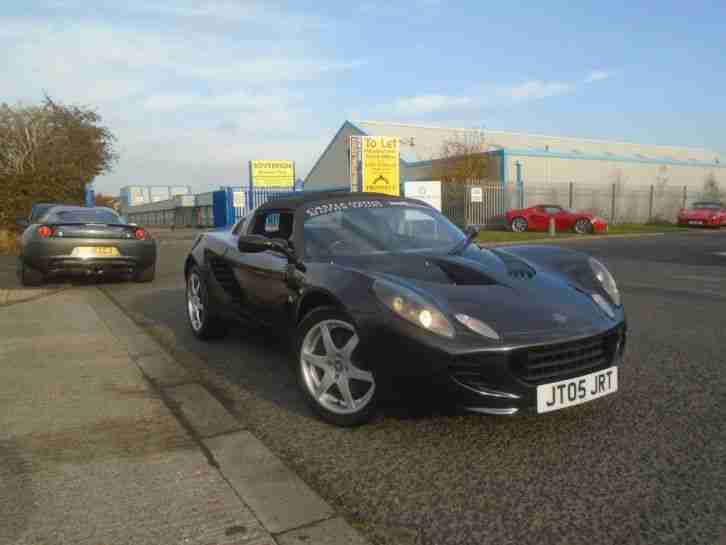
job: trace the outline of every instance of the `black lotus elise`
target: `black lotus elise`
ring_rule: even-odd
[[[277,328],[294,341],[296,367],[302,392],[314,411],[325,420],[340,425],[358,425],[372,417],[383,377],[412,376],[429,378],[465,409],[504,416],[526,410],[541,413],[576,405],[616,392],[626,337],[625,315],[615,281],[604,265],[582,253],[539,244],[486,250],[474,244],[475,231],[463,232],[436,210],[421,201],[375,194],[331,192],[302,194],[264,203],[228,231],[200,234],[185,263],[187,312],[194,335],[205,340],[226,333],[228,320],[243,317]]]

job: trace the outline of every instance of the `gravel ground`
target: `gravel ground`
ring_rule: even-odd
[[[373,424],[354,430],[340,430],[321,423],[310,414],[297,391],[284,344],[251,326],[239,325],[226,340],[205,344],[194,340],[184,319],[182,263],[190,241],[171,241],[161,246],[158,278],[153,285],[107,284],[103,288],[131,315],[169,345],[183,363],[202,368],[220,399],[247,426],[331,503],[379,544],[541,544],[726,543],[726,385],[725,364],[726,258],[726,232],[576,243],[576,247],[601,257],[614,271],[624,293],[630,325],[630,340],[626,363],[621,372],[619,394],[587,405],[539,417],[491,417],[456,414],[444,407],[431,408],[420,399],[433,399],[417,385],[403,385],[401,402],[388,401]]]

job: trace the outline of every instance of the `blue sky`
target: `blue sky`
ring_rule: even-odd
[[[121,158],[113,173],[97,180],[97,190],[114,193],[127,184],[191,184],[196,191],[245,182],[249,159],[294,159],[303,177],[345,119],[385,120],[460,127],[473,127],[702,147],[725,153],[726,98],[726,2],[573,3],[564,1],[483,3],[435,0],[332,2],[303,2],[172,0],[83,1],[79,0],[5,0],[0,7],[0,72],[4,75],[0,101],[38,102],[44,90],[61,101],[94,106],[118,136]]]

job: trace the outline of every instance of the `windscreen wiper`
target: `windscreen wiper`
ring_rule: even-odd
[[[450,255],[458,254],[462,252],[469,246],[479,233],[479,229],[473,226],[466,227],[466,238],[453,247],[449,252]]]

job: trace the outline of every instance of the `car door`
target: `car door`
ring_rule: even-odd
[[[542,231],[547,230],[549,217],[546,212],[545,207],[539,206],[535,206],[529,216],[528,222],[530,230],[538,231]]]
[[[559,207],[549,207],[550,217],[554,217],[557,231],[569,231],[574,228],[575,216],[570,212]]]
[[[287,257],[280,252],[272,250],[254,253],[244,253],[232,248],[227,256],[242,291],[245,303],[245,312],[261,322],[274,326],[285,321],[288,299],[292,292],[288,284],[289,263]],[[256,212],[244,234],[253,234],[291,241],[293,212],[288,210],[274,210],[269,209]]]

